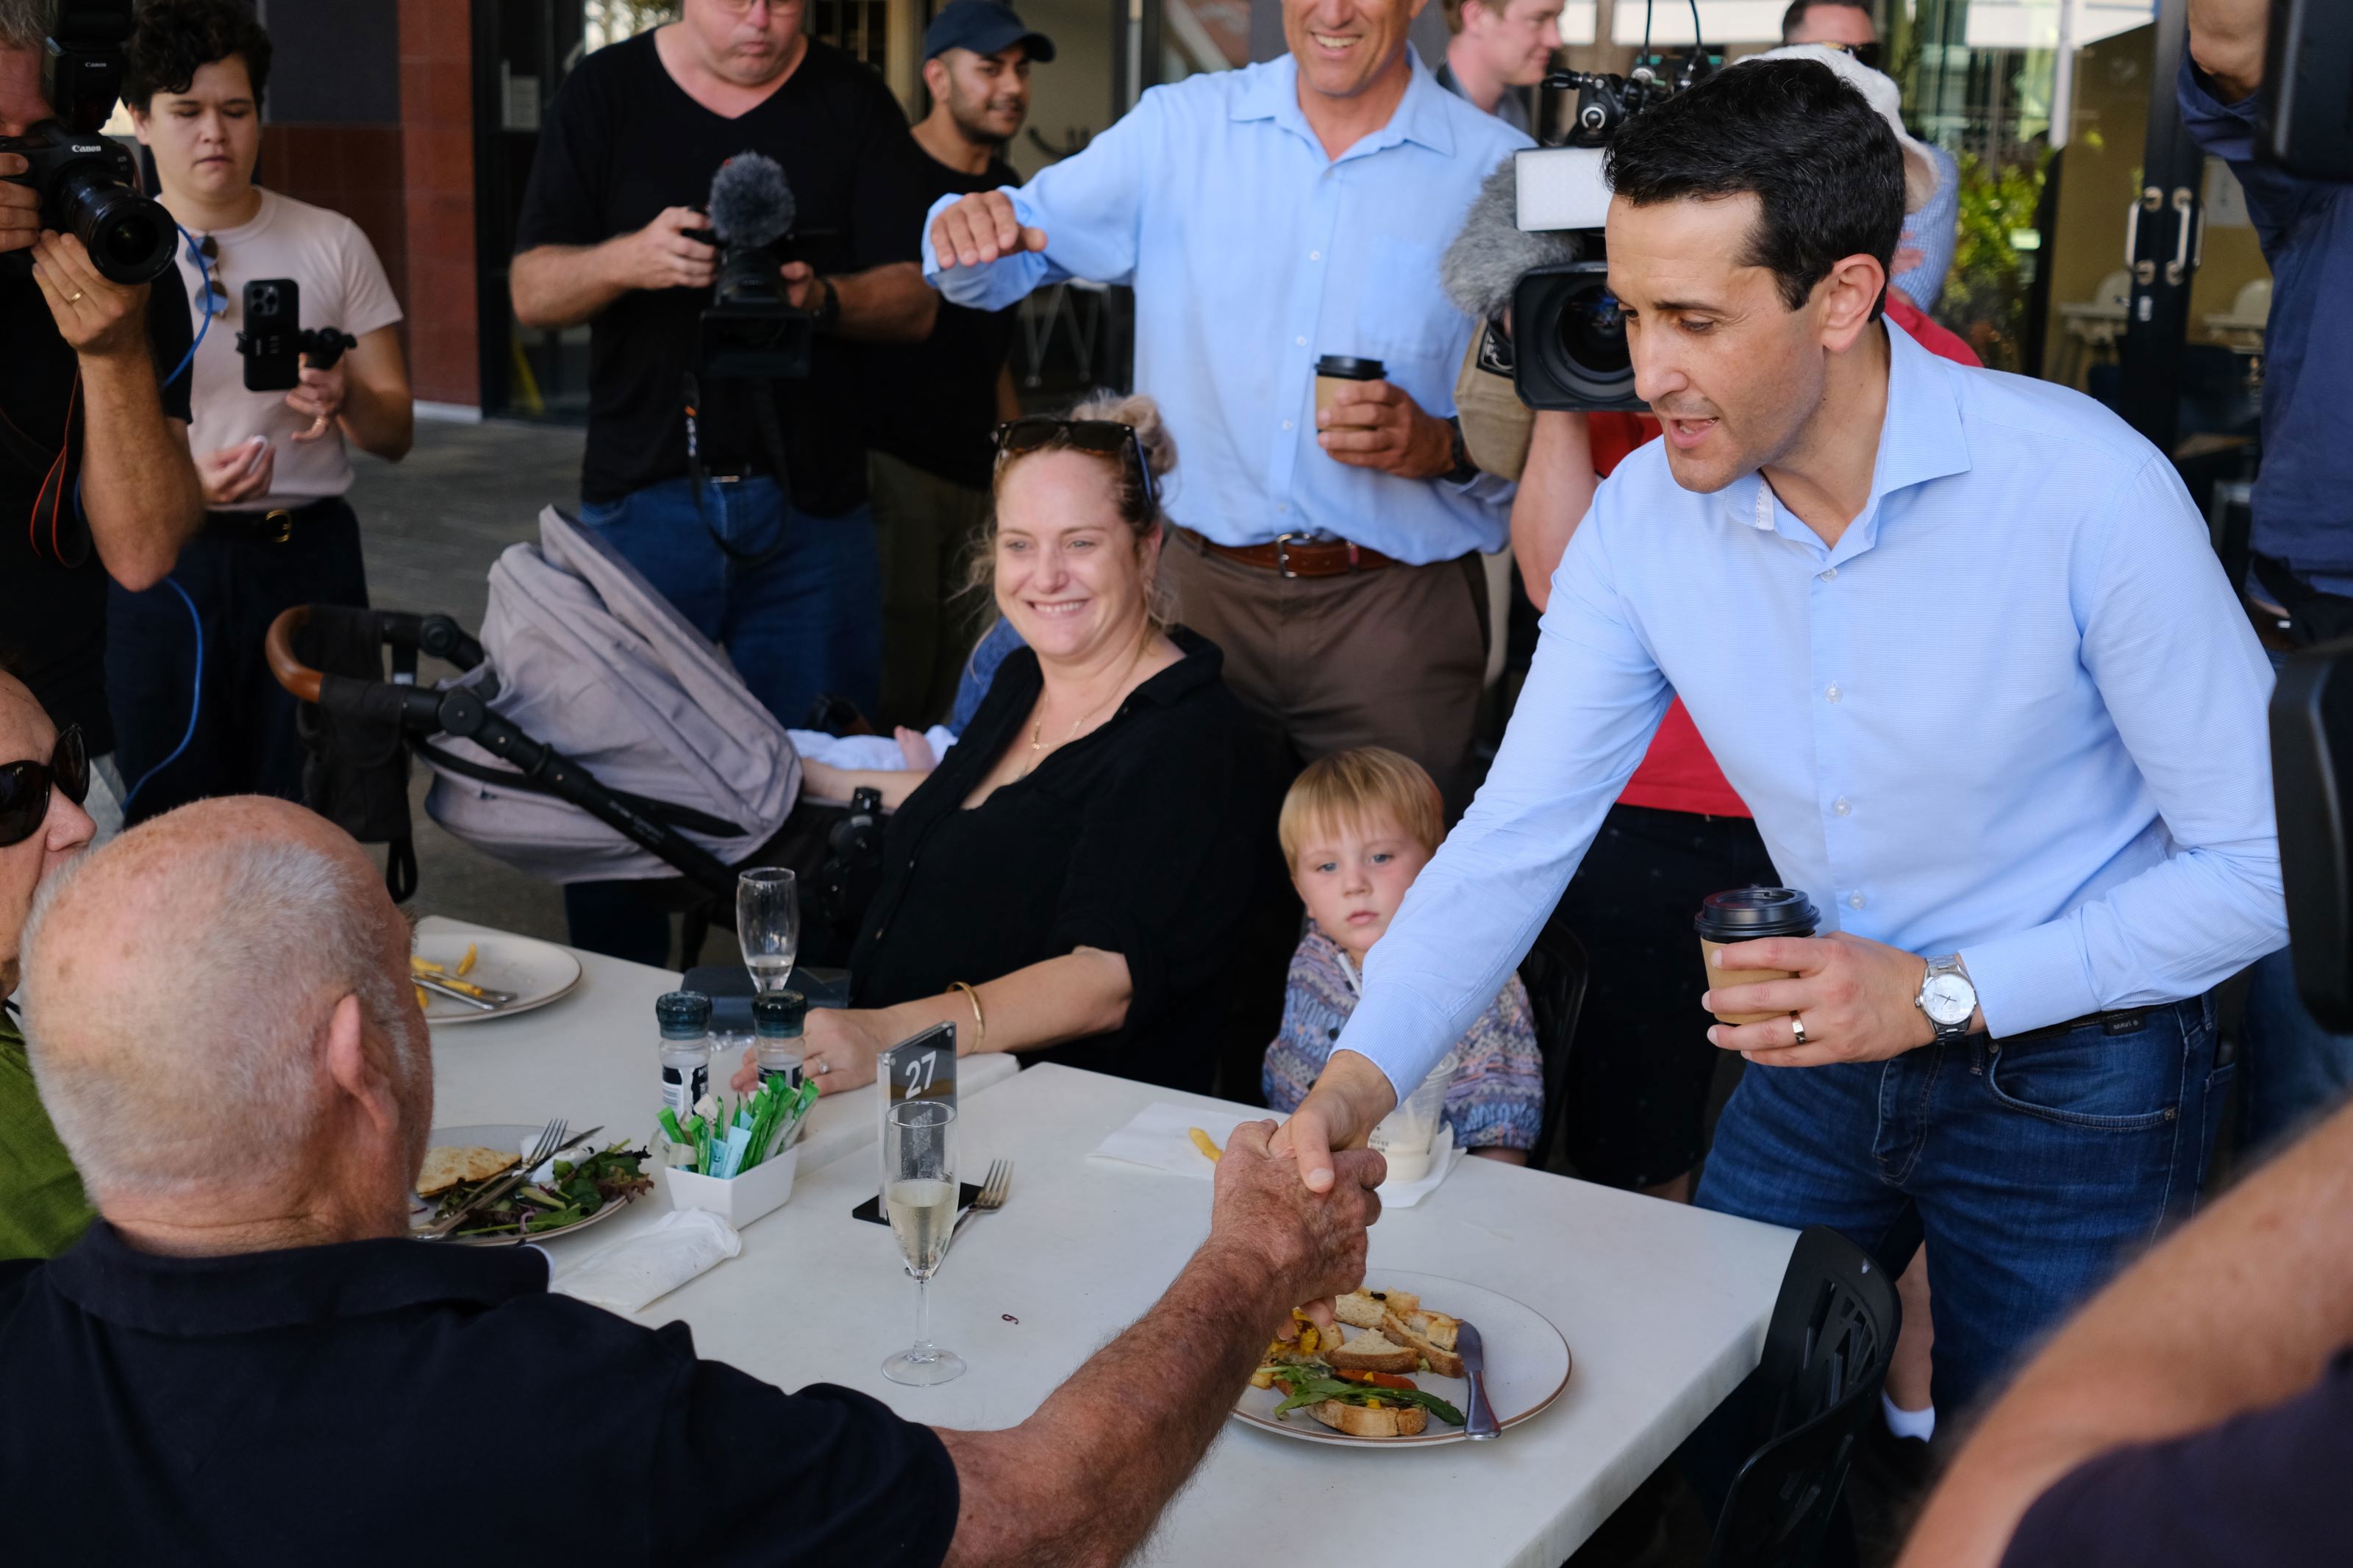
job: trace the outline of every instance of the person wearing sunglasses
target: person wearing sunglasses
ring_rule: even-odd
[[[208,510],[165,584],[111,595],[108,680],[132,822],[200,796],[256,793],[299,799],[304,751],[296,730],[296,702],[269,674],[262,646],[270,621],[292,605],[366,605],[358,521],[343,497],[354,479],[347,445],[396,462],[413,442],[413,401],[396,328],[402,314],[373,246],[351,218],[255,184],[271,40],[244,0],[156,0],[142,6],[127,51],[124,95],[137,136],[153,158],[162,202],[182,229],[178,274],[205,325],[191,363],[193,421],[187,436]],[[289,279],[299,287],[301,327],[345,331],[358,341],[332,368],[304,365],[291,391],[249,391],[238,346],[248,283]]]
[[[1924,146],[1936,174],[1936,186],[1916,209],[1908,212],[1894,260],[1890,286],[1923,311],[1933,311],[1941,297],[1957,244],[1958,168],[1951,154],[1931,142]],[[1868,0],[1794,0],[1782,17],[1782,46],[1819,44],[1840,49],[1871,70],[1883,70],[1883,51]]]
[[[995,520],[976,574],[1022,645],[1008,654],[959,742],[901,803],[885,829],[881,880],[858,925],[850,1008],[811,1013],[803,1067],[828,1094],[872,1082],[878,1050],[940,1023],[955,1024],[957,1051],[1050,1052],[1057,1063],[1204,1092],[1215,1068],[1214,1043],[1203,1023],[1220,1013],[1236,935],[1249,909],[1274,805],[1243,709],[1223,685],[1219,647],[1172,620],[1161,486],[1176,453],[1150,397],[1083,402],[1066,418],[1026,417],[1001,426],[994,473]]]
[[[90,761],[80,730],[70,726],[61,732],[25,685],[0,672],[0,1259],[52,1257],[79,1237],[92,1215],[80,1180],[39,1099],[10,997],[18,986],[20,942],[38,886],[90,842],[95,826],[83,807],[90,784]]]

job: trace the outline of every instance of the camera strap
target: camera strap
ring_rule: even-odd
[[[703,498],[706,479],[700,450],[699,415],[701,399],[697,376],[690,370],[683,377],[687,468],[697,517],[716,547],[730,561],[751,570],[765,565],[779,556],[786,546],[791,510],[791,485],[772,386],[766,380],[751,380],[746,384],[755,424],[781,501],[777,537],[763,550],[744,551],[723,536],[706,515]]]
[[[37,558],[44,556],[67,568],[79,568],[90,558],[92,543],[76,505],[69,505],[69,479],[81,378],[78,368],[69,395],[63,442],[56,452],[47,451],[0,411],[0,448],[17,459],[28,471],[43,475],[28,517],[28,542]],[[78,546],[69,558],[69,542]]]

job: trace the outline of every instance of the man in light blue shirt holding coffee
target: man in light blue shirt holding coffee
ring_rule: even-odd
[[[1786,1226],[1831,1225],[1899,1274],[1925,1237],[1936,1304],[1936,1405],[1955,1411],[2197,1194],[2230,1068],[2218,1062],[2213,987],[2286,940],[2264,719],[2272,674],[2167,458],[2104,408],[2068,389],[1936,360],[1877,315],[1902,219],[1900,154],[1885,122],[1820,63],[1745,64],[1630,121],[1610,146],[1609,282],[1626,310],[1638,384],[1665,427],[1602,484],[1557,569],[1532,673],[1489,779],[1366,961],[1365,997],[1287,1134],[1316,1186],[1326,1147],[1358,1138],[1422,1077],[1530,945],[1676,694],[1757,819],[1780,879],[1821,911],[1819,933],[1731,945],[1717,970],[1789,971],[1793,979],[1712,986],[1710,1010],[1762,1021],[1711,1026],[1708,1038],[1751,1063],[1719,1123],[1696,1202]]]
[[[1286,57],[1155,89],[1083,151],[1046,168],[1021,189],[942,199],[930,213],[925,273],[954,303],[995,310],[1070,277],[1134,284],[1136,304],[1135,388],[1158,399],[1180,452],[1166,506],[1179,529],[1162,554],[1189,626],[1221,647],[1227,684],[1303,761],[1352,744],[1386,743],[1422,762],[1461,804],[1486,652],[1481,554],[1504,546],[1511,485],[1471,468],[1451,419],[1453,385],[1473,326],[1441,293],[1437,265],[1483,176],[1529,139],[1441,89],[1407,46],[1412,0],[1285,0]],[[1379,362],[1379,379],[1352,382],[1319,424],[1314,367],[1326,355]]]

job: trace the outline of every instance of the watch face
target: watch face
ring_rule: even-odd
[[[1929,978],[1922,989],[1921,1001],[1924,1009],[1936,1024],[1949,1026],[1965,1022],[1974,1011],[1976,1003],[1973,988],[1964,977],[1951,973],[1939,973]]]

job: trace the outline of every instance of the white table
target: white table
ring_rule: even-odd
[[[1453,1276],[1514,1296],[1551,1317],[1570,1342],[1576,1367],[1567,1393],[1550,1411],[1494,1442],[1383,1453],[1324,1447],[1230,1426],[1167,1515],[1145,1555],[1173,1565],[1267,1563],[1327,1556],[1334,1529],[1360,1528],[1387,1561],[1556,1567],[1755,1365],[1794,1233],[1472,1158],[1416,1208],[1388,1213],[1372,1234],[1371,1279],[1386,1267]],[[744,1254],[646,1309],[644,1322],[687,1321],[702,1352],[788,1389],[822,1380],[873,1393],[912,1420],[967,1428],[1004,1427],[1023,1419],[1104,1340],[1147,1310],[1207,1231],[1209,1184],[1086,1157],[1103,1139],[1155,1100],[1233,1110],[1223,1103],[1045,1063],[962,1104],[960,1163],[970,1179],[998,1156],[1018,1161],[1009,1206],[968,1228],[932,1288],[934,1338],[971,1364],[963,1379],[934,1389],[904,1389],[880,1375],[880,1362],[912,1340],[917,1303],[889,1232],[849,1214],[877,1184],[871,1160],[841,1160],[800,1179],[789,1205],[745,1229]],[[1428,1506],[1396,1507],[1403,1485]]]
[[[558,1115],[581,1131],[602,1123],[605,1139],[651,1138],[660,1105],[654,1002],[680,984],[675,973],[575,949],[584,969],[579,985],[555,1004],[510,1017],[433,1027],[437,1126],[500,1123],[537,1126]],[[833,1160],[875,1144],[878,1126],[877,1089],[824,1096],[812,1110],[801,1142],[797,1184]],[[654,1222],[668,1207],[659,1189],[627,1213],[578,1234],[543,1242],[560,1270],[597,1247]],[[959,1062],[959,1095],[970,1095],[1017,1076],[1018,1064],[1001,1053]],[[496,929],[431,916],[418,923],[420,932],[500,936]],[[733,1066],[714,1063],[713,1081],[723,1081]]]

